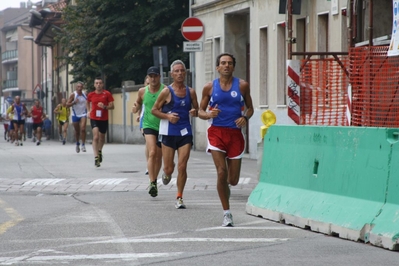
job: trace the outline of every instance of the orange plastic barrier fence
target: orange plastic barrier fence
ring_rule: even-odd
[[[399,127],[399,56],[387,57],[389,46],[373,46],[371,47],[362,47],[352,48],[349,53],[350,61],[350,81],[352,85],[352,125],[357,126],[390,127]]]
[[[335,57],[330,56],[322,59],[303,59],[301,63],[300,86],[300,124],[307,125],[346,126],[344,125],[375,127],[399,127],[399,57],[387,57],[388,46],[366,46],[351,48],[348,56]],[[348,94],[348,87],[350,83],[351,87]]]
[[[321,59],[302,60],[301,65],[302,65],[300,81],[301,91],[300,95],[301,121],[301,125],[319,125],[344,126],[348,124],[346,115],[348,78],[346,72],[348,68],[348,61],[347,57],[340,56],[338,61],[332,57]]]

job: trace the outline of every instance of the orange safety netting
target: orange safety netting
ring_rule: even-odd
[[[334,57],[329,57],[322,59],[303,59],[301,63],[300,85],[301,89],[300,94],[300,114],[301,120],[300,124],[305,125],[319,125],[342,126],[348,124],[346,115],[348,78],[347,72],[348,66],[348,61],[347,56],[340,56],[337,61]]]
[[[399,56],[387,57],[389,46],[372,46],[370,47],[359,47],[351,49],[349,54],[350,60],[350,70],[351,76],[350,81],[352,85],[352,125],[357,126],[390,127],[399,127]]]

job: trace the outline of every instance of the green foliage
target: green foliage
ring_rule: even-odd
[[[142,83],[148,68],[153,65],[153,46],[160,45],[167,46],[169,63],[179,58],[188,64],[188,54],[183,52],[183,38],[180,31],[181,24],[188,15],[188,1],[152,0],[130,0],[126,1],[116,0],[76,0],[77,6],[68,5],[64,10],[63,16],[64,22],[63,31],[57,38],[66,53],[65,59],[73,66],[71,72],[75,81],[80,80],[92,85],[96,76],[106,77],[106,84],[108,89],[120,87],[122,80],[133,80],[138,84]],[[169,66],[164,66],[164,72],[169,71]]]

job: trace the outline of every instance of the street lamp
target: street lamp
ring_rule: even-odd
[[[32,78],[31,76],[32,82],[32,102],[34,98],[34,93],[33,95],[34,89],[34,50],[33,45],[34,37],[32,36],[24,36],[23,39],[26,40],[30,40],[31,42],[31,69],[32,67],[31,72]]]

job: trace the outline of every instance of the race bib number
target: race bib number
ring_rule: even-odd
[[[179,132],[181,132],[181,136],[184,136],[188,134],[188,132],[186,128],[183,129]]]
[[[101,117],[102,115],[102,110],[96,110],[96,117]]]

